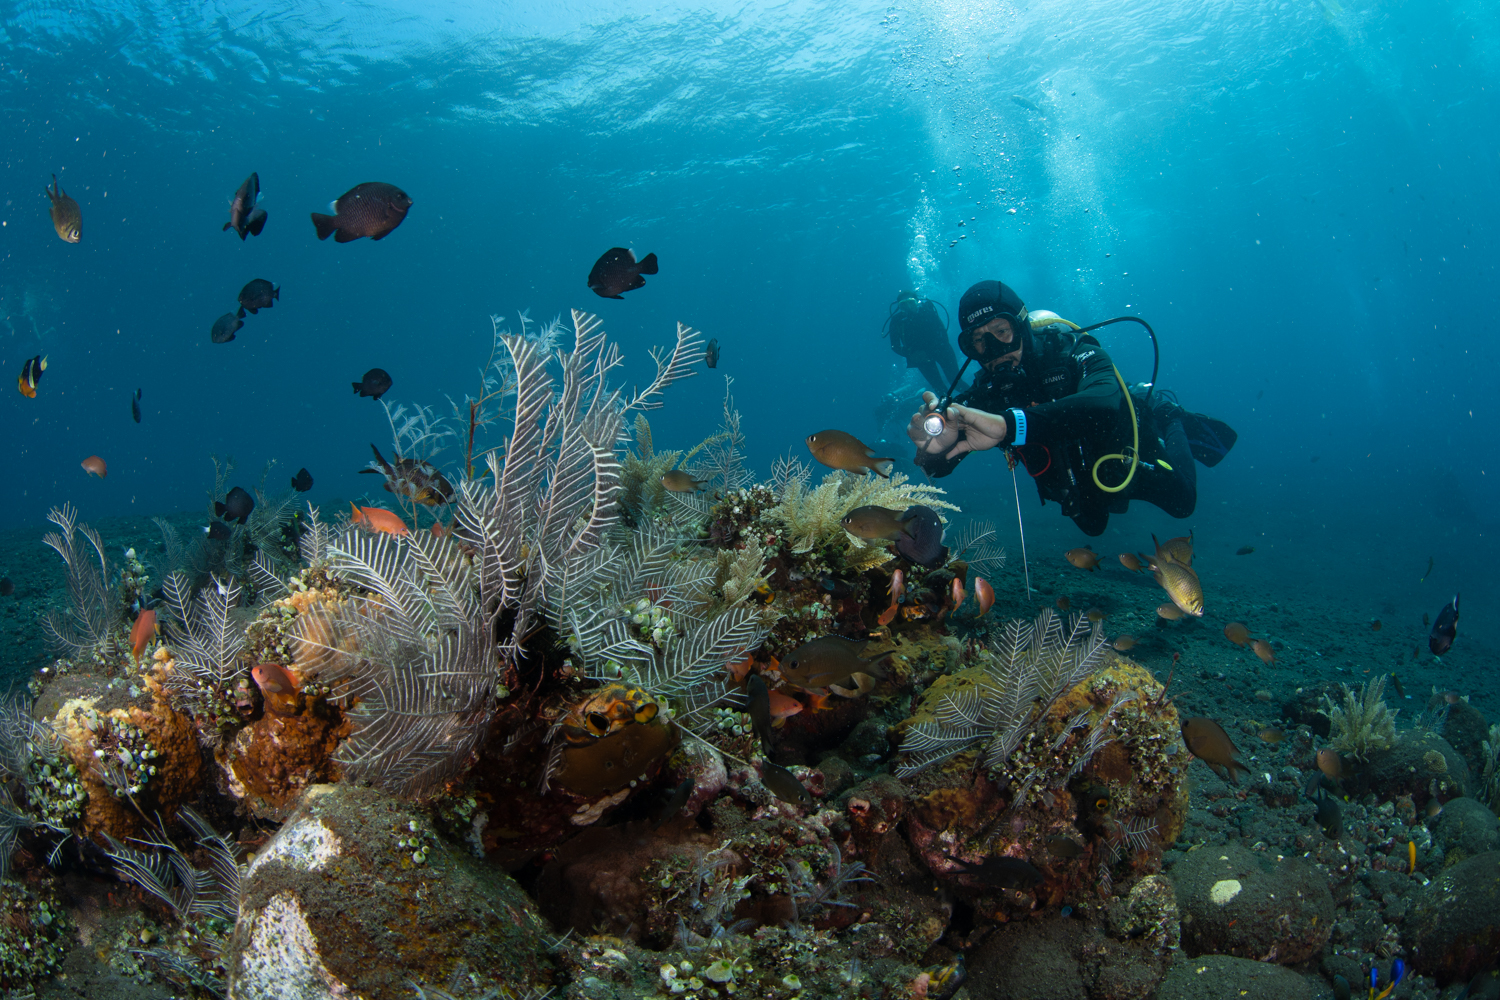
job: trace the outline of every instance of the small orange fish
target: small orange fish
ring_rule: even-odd
[[[1129,570],[1139,573],[1143,571],[1144,567],[1143,563],[1136,555],[1129,553],[1121,553],[1118,558],[1122,565]]]
[[[804,709],[802,702],[778,691],[769,691],[769,698],[770,713],[773,720],[773,725],[779,726],[787,718],[793,715],[801,713]]]
[[[726,663],[726,669],[731,679],[736,686],[741,685],[750,672],[753,666],[753,658],[747,655],[743,661]]]
[[[140,612],[131,630],[131,648],[134,656],[139,658],[155,633],[157,621],[156,611],[149,609],[145,609]]]
[[[275,715],[290,716],[297,713],[298,690],[296,681],[286,669],[276,663],[263,663],[252,667],[251,677],[262,692],[266,709]]]
[[[993,605],[995,600],[995,594],[991,585],[982,578],[975,578],[975,597],[979,608],[977,617],[983,617]]]
[[[1160,605],[1156,610],[1158,616],[1164,619],[1171,620],[1178,620],[1184,617],[1184,611],[1172,602],[1167,602]]]
[[[1064,612],[1070,611],[1071,603],[1070,599],[1066,596],[1061,596],[1056,599],[1056,605],[1058,609]]]
[[[1108,615],[1102,610],[1096,606],[1086,610],[1085,615],[1090,622],[1099,622],[1104,620]]]
[[[846,432],[830,429],[809,435],[805,442],[816,460],[828,467],[854,473],[865,474],[872,471],[883,478],[889,478],[894,460],[889,457],[877,457],[871,449],[861,441]]]
[[[1069,563],[1078,568],[1090,571],[1096,571],[1100,561],[1098,554],[1086,547],[1070,549],[1065,553],[1065,557]]]
[[[351,523],[360,524],[372,531],[402,535],[408,534],[407,526],[397,514],[381,508],[371,507],[362,508],[351,503],[352,511]]]
[[[1382,622],[1378,619],[1373,619],[1370,624],[1371,631],[1380,631],[1382,627]]]
[[[1134,636],[1126,634],[1118,637],[1112,644],[1113,648],[1119,651],[1127,651],[1135,646],[1137,641]]]
[[[252,677],[264,695],[272,695],[295,694],[297,689],[296,683],[287,670],[278,664],[272,663],[264,663],[254,666],[251,671]]]
[[[1338,781],[1342,776],[1342,760],[1338,752],[1330,748],[1325,747],[1317,752],[1316,761],[1319,770],[1329,778]]]
[[[879,625],[889,625],[896,617],[900,609],[900,605],[894,601],[889,607],[878,616],[877,621]]]
[[[1268,642],[1258,639],[1251,641],[1251,647],[1259,658],[1269,665],[1274,665],[1276,661],[1275,652]]]
[[[1224,635],[1230,641],[1241,646],[1247,646],[1250,641],[1248,628],[1242,623],[1232,621],[1225,626]]]
[[[104,460],[97,456],[90,456],[80,463],[82,468],[91,475],[96,476],[102,479],[107,476],[107,466]]]
[[[893,604],[899,602],[904,595],[904,572],[898,569],[893,572],[891,581],[888,587],[888,592],[892,598]]]
[[[950,594],[952,601],[952,607],[955,611],[961,606],[967,597],[967,593],[960,578],[955,576],[952,581],[950,589]]]
[[[695,480],[688,472],[681,470],[672,470],[664,474],[660,481],[664,489],[674,492],[689,493],[700,492],[710,480]]]

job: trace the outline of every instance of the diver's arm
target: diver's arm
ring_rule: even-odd
[[[995,448],[1008,434],[1008,424],[1003,416],[955,403],[943,411],[944,425],[942,432],[936,436],[927,434],[924,421],[936,408],[938,401],[933,392],[923,394],[924,409],[912,415],[908,429],[908,436],[919,449],[915,461],[931,475],[940,477],[951,472],[960,458],[969,452]]]

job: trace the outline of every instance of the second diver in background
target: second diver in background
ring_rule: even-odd
[[[1144,385],[1131,390],[1135,418],[1139,423],[1139,464],[1122,490],[1121,461],[1099,463],[1101,459],[1130,452],[1135,435],[1125,390],[1111,360],[1093,336],[1068,332],[1058,319],[1034,329],[1021,296],[999,280],[973,284],[959,302],[959,347],[982,367],[971,388],[943,413],[940,433],[927,433],[938,400],[933,393],[924,394],[924,409],[911,417],[907,434],[919,449],[914,461],[933,477],[947,476],[968,452],[1004,447],[1025,465],[1043,502],[1054,499],[1087,536],[1102,534],[1112,513],[1125,513],[1131,500],[1144,500],[1181,519],[1192,515],[1196,504],[1195,459],[1211,467],[1224,458],[1237,436],[1221,421],[1188,412],[1158,391],[1148,401]]]
[[[947,391],[957,376],[959,366],[947,333],[947,322],[938,315],[935,303],[930,299],[918,296],[916,292],[904,290],[898,293],[886,322],[886,329],[894,352],[906,359],[907,368],[917,368],[937,392]]]

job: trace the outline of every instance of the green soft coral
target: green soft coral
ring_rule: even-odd
[[[804,553],[843,539],[849,550],[846,559],[853,568],[861,570],[877,566],[891,558],[889,552],[877,542],[870,543],[847,534],[841,522],[844,516],[857,507],[871,505],[900,510],[919,504],[940,510],[958,512],[959,507],[937,498],[946,492],[939,488],[924,484],[911,484],[903,474],[897,473],[887,480],[873,475],[857,476],[836,470],[826,476],[818,487],[808,490],[804,481],[794,478],[788,483],[780,504],[766,514],[766,518],[781,525],[794,553]]]
[[[1337,751],[1349,753],[1362,760],[1370,750],[1390,749],[1396,741],[1395,714],[1389,711],[1383,700],[1386,675],[1382,674],[1368,681],[1359,697],[1348,685],[1342,685],[1344,694],[1342,707],[1326,694],[1323,698],[1326,708],[1318,710],[1331,720],[1332,734],[1328,746]]]

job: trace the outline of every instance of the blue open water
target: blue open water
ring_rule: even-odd
[[[1154,2],[1144,3],[410,3],[0,3],[0,529],[39,525],[48,507],[71,499],[86,519],[200,508],[212,478],[209,454],[234,455],[245,486],[274,458],[273,487],[305,464],[316,478],[315,503],[360,496],[369,442],[390,443],[381,408],[347,388],[373,365],[395,376],[389,400],[437,407],[476,389],[494,312],[546,320],[573,307],[597,311],[628,352],[628,381],[648,377],[647,347],[669,342],[678,319],[721,341],[721,367],[677,388],[656,421],[659,444],[689,446],[717,421],[724,374],[730,375],[758,470],[824,426],[878,438],[873,405],[906,371],[879,336],[894,291],[912,284],[950,308],[971,281],[1001,277],[1036,306],[1085,322],[1129,312],[1148,318],[1162,338],[1162,385],[1241,432],[1230,460],[1199,475],[1199,551],[1258,546],[1254,560],[1218,560],[1247,579],[1353,612],[1434,613],[1460,587],[1471,637],[1493,621],[1497,481],[1495,345],[1500,10],[1481,2]],[[308,217],[359,181],[397,183],[416,201],[404,225],[383,242],[318,243]],[[978,456],[946,483],[969,513],[997,518],[1015,545],[1013,489],[997,456]],[[584,284],[592,260],[614,244],[659,254],[662,272],[622,301],[600,300]],[[224,346],[209,343],[209,326],[256,276],[282,286],[282,299]],[[246,243],[221,230],[230,194],[255,170],[270,222]],[[68,246],[53,234],[41,188],[54,171],[83,208],[83,242]],[[1070,523],[1023,494],[1029,545],[1050,551],[1084,541]],[[1149,507],[1114,520],[1103,545],[1142,548],[1146,533],[1179,527]],[[1150,349],[1136,328],[1122,325],[1104,341],[1131,380],[1149,377]],[[24,399],[9,382],[34,353],[51,357],[38,398]],[[89,479],[77,464],[92,453],[108,460],[108,479]],[[143,423],[130,420],[129,393],[143,389]]]

